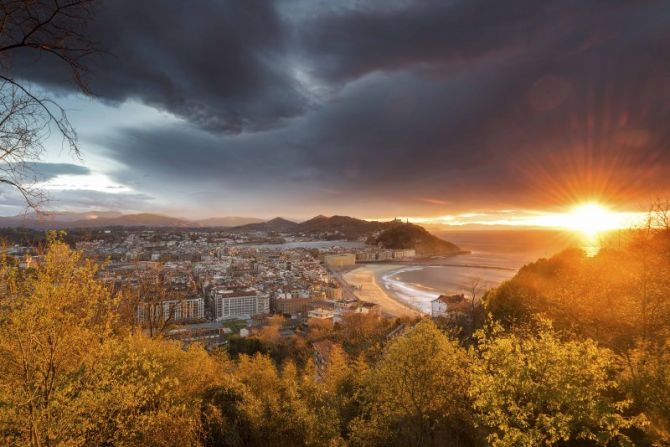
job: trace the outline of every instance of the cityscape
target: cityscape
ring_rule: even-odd
[[[343,316],[350,313],[369,314],[388,317],[397,316],[394,310],[360,298],[361,290],[344,279],[344,274],[361,264],[372,263],[400,264],[413,261],[417,257],[415,248],[388,248],[366,244],[367,238],[379,236],[380,230],[357,240],[337,240],[346,235],[338,232],[322,232],[316,238],[303,234],[217,229],[185,230],[177,229],[117,228],[95,230],[100,239],[76,241],[73,247],[89,259],[95,259],[103,265],[98,274],[102,283],[137,297],[129,310],[136,325],[145,326],[150,333],[157,331],[168,337],[187,342],[200,341],[211,348],[226,344],[228,337],[248,334],[268,324],[268,317],[274,314],[286,318],[284,336],[293,336],[295,330],[317,320],[317,324],[334,324],[342,321]],[[19,260],[19,268],[28,269],[44,261],[36,247],[16,245],[7,248],[6,254]],[[406,304],[407,312],[412,312],[410,305]]]
[[[0,0],[0,447],[670,447],[670,2],[666,0],[139,0]]]

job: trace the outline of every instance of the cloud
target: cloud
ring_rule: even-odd
[[[407,208],[425,214],[474,209],[538,207],[591,198],[638,204],[651,196],[670,193],[670,129],[666,124],[670,101],[670,13],[664,2],[565,0],[561,1],[411,0],[360,2],[332,2],[304,0],[225,2],[142,2],[125,0],[105,3],[93,28],[96,37],[113,55],[96,61],[90,81],[101,100],[117,102],[132,98],[183,118],[182,122],[120,126],[89,138],[122,167],[109,173],[115,181],[156,198],[205,211],[215,206],[232,212],[254,210],[274,214],[292,206],[297,212],[348,212],[360,215],[408,215]],[[65,74],[36,66],[24,76],[51,85],[64,85]]]
[[[39,181],[46,181],[61,175],[68,175],[79,176],[91,174],[91,171],[88,167],[84,166],[66,163],[29,162],[26,166],[29,169],[34,173]]]
[[[196,3],[171,0],[161,2],[126,0],[101,2],[89,31],[92,38],[104,52],[87,60],[91,70],[89,81],[93,94],[100,99],[115,102],[136,99],[171,112],[209,130],[236,133],[248,128],[257,129],[272,126],[301,112],[306,104],[298,84],[292,77],[286,54],[286,31],[282,26],[273,2],[266,0],[246,0],[242,2],[226,2],[215,0],[203,0]],[[69,74],[59,61],[42,57],[36,62],[30,52],[19,54],[19,75],[47,85],[71,88]]]

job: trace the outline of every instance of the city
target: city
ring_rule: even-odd
[[[102,283],[130,297],[125,305],[134,322],[152,336],[161,335],[186,342],[201,342],[211,349],[226,344],[229,337],[253,334],[267,326],[271,315],[284,316],[282,335],[293,336],[296,329],[305,330],[310,324],[329,325],[340,323],[345,315],[358,314],[390,317],[378,304],[358,299],[356,288],[344,279],[343,274],[362,263],[377,262],[400,263],[415,260],[417,250],[405,248],[394,249],[364,244],[368,238],[377,236],[381,231],[363,236],[358,241],[318,240],[302,234],[257,231],[245,232],[208,229],[116,228],[95,230],[99,239],[76,241],[73,248],[102,264],[98,276]],[[33,268],[44,260],[35,247],[14,245],[5,250],[5,254],[15,258],[21,268]],[[321,233],[320,237],[331,238],[344,235],[336,233]]]
[[[670,2],[666,0],[0,0],[0,447],[670,447]]]

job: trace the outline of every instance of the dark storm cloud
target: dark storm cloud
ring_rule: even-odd
[[[92,38],[105,53],[86,59],[92,71],[88,79],[93,94],[103,100],[120,101],[134,97],[148,104],[165,109],[210,130],[236,132],[248,128],[263,128],[301,112],[306,103],[285,59],[286,33],[270,0],[227,1],[209,0],[190,2],[175,0],[160,1],[115,0],[102,2],[89,29]],[[24,53],[22,75],[37,81],[69,87],[68,72],[57,61],[45,57],[35,65],[29,53]]]
[[[163,2],[107,2],[96,23],[95,33],[116,57],[101,60],[92,77],[94,90],[104,99],[135,98],[183,117],[190,123],[181,126],[115,129],[97,141],[126,167],[115,174],[117,180],[157,195],[168,187],[197,191],[220,191],[229,200],[283,196],[305,205],[358,201],[401,204],[428,211],[443,208],[539,206],[571,199],[580,194],[631,201],[670,190],[670,129],[666,124],[670,111],[670,9],[665,1],[511,0],[328,2],[286,0],[279,2]],[[383,216],[382,208],[360,211]],[[55,79],[48,69],[40,79]]]
[[[337,84],[385,73],[413,74],[421,82],[399,83],[389,88],[398,99],[381,106],[375,95],[361,92],[351,114],[337,115],[349,124],[339,126],[351,140],[342,144],[349,149],[341,158],[335,152],[315,152],[316,157],[330,157],[332,161],[359,160],[353,171],[366,172],[361,177],[373,178],[372,187],[397,189],[468,204],[489,201],[546,205],[547,199],[557,202],[576,199],[578,195],[631,201],[655,188],[657,193],[667,193],[670,183],[670,132],[664,123],[670,111],[670,10],[666,2],[600,1],[537,2],[533,1],[493,2],[479,0],[455,2],[408,2],[397,8],[351,8],[322,15],[304,27],[304,43],[313,57],[316,74]],[[399,107],[408,115],[400,119],[383,119]]]
[[[552,1],[518,0],[499,2],[488,0],[447,1],[441,0],[405,1],[400,7],[388,8],[384,3],[371,7],[333,9],[306,22],[300,31],[304,47],[311,57],[315,57],[314,69],[323,76],[333,79],[351,79],[374,71],[401,70],[416,66],[448,63],[450,70],[468,69],[470,65],[481,59],[502,54],[511,57],[542,46],[545,60],[567,55],[561,51],[580,51],[598,45],[619,34],[630,38],[645,32],[644,26],[662,27],[667,24],[667,5],[661,1],[601,0],[566,0]]]

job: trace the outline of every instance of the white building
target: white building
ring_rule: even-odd
[[[393,250],[393,259],[404,259],[413,258],[417,255],[415,249],[395,249],[397,250]]]
[[[270,300],[269,296],[260,294],[256,289],[249,288],[238,290],[233,290],[222,288],[217,288],[213,290],[213,306],[214,316],[216,320],[235,318],[249,318],[255,315],[270,313]]]
[[[329,309],[319,308],[314,308],[316,309],[309,310],[307,315],[309,320],[329,321],[332,322],[335,316],[335,311]]]
[[[467,305],[464,294],[458,295],[441,295],[437,298],[431,301],[431,313],[432,317],[447,317],[456,312],[465,312]]]

